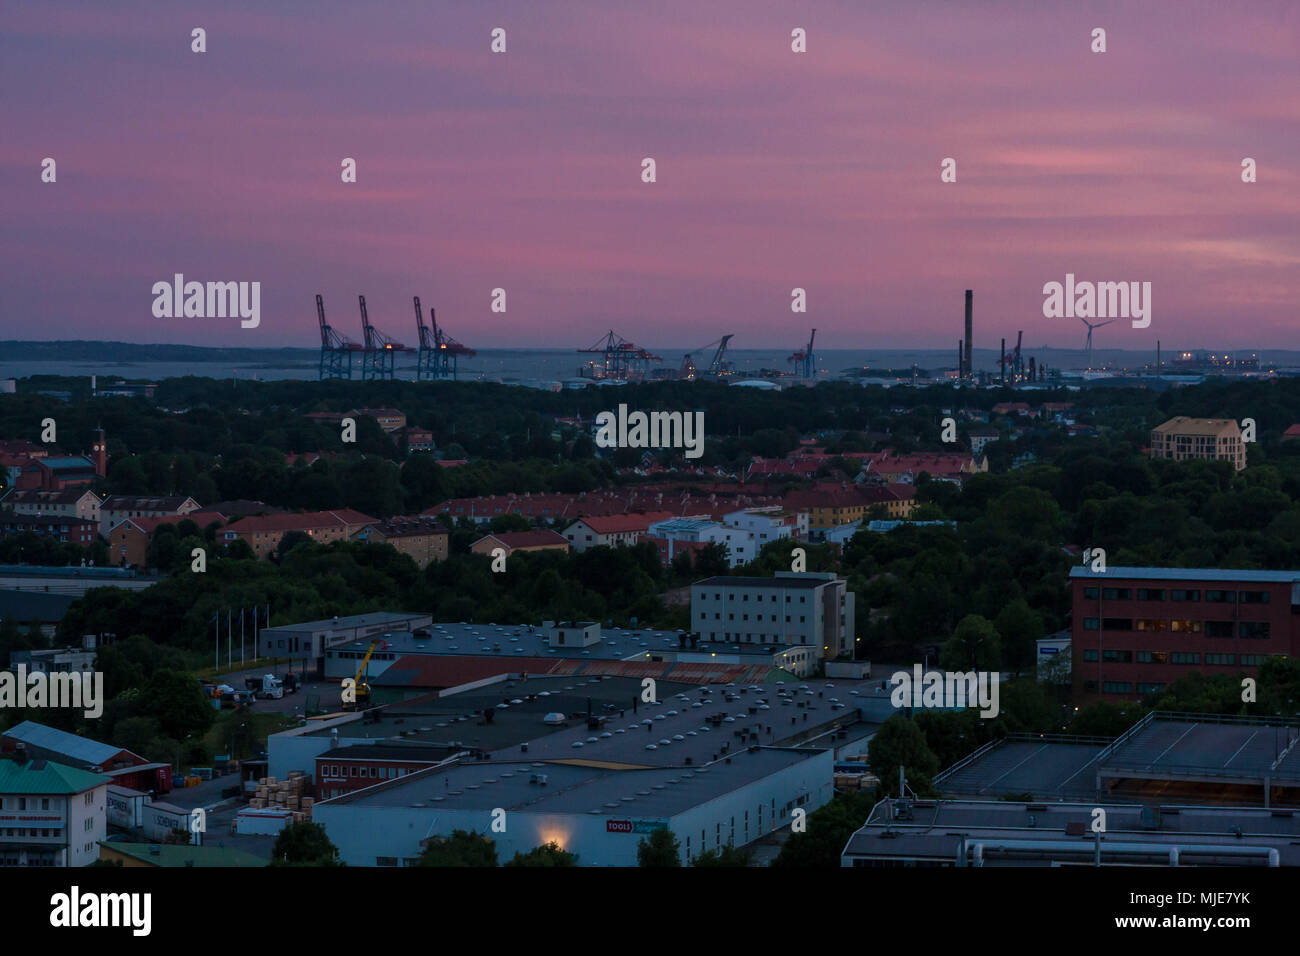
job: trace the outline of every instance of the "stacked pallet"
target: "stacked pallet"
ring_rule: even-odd
[[[292,771],[287,779],[280,780],[272,776],[259,778],[255,792],[249,803],[251,809],[283,809],[293,812],[295,822],[310,821],[313,798],[304,795],[304,791],[308,789],[308,782],[305,773],[301,771]]]

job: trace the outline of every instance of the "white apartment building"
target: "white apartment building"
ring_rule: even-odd
[[[10,510],[16,515],[68,517],[97,522],[101,520],[101,498],[93,492],[85,489],[72,489],[60,491],[50,491],[31,489],[13,489],[0,500],[0,507]]]
[[[773,541],[792,538],[806,538],[808,531],[808,513],[797,513],[777,507],[755,507],[724,514],[723,524],[733,532],[728,542],[731,556],[731,566],[735,567],[755,559],[763,547]]]
[[[846,582],[832,573],[816,572],[779,572],[773,577],[711,577],[691,586],[691,628],[705,641],[765,645],[806,646],[816,649],[818,657],[830,659],[854,653],[854,593],[848,591]]]
[[[112,781],[110,777],[40,759],[28,761],[22,755],[16,759],[0,759],[0,866],[25,867],[69,867],[86,866],[99,858],[99,843],[106,838],[107,790]]]
[[[193,498],[181,496],[160,497],[110,496],[103,500],[100,509],[100,533],[107,537],[111,529],[123,520],[139,517],[167,517],[176,516],[179,520],[182,516],[199,510],[200,506]]]

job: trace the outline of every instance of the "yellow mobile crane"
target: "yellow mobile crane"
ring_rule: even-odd
[[[369,704],[370,696],[370,686],[361,680],[373,652],[380,643],[377,639],[371,642],[367,651],[361,662],[353,679],[355,702],[348,704],[344,703],[344,710],[354,710],[363,709]]]

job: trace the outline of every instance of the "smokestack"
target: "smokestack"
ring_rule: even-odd
[[[1157,376],[1160,376],[1161,372],[1161,353],[1160,340],[1157,340]]]
[[[1005,347],[1006,341],[1005,336],[1001,340],[1000,376],[1002,385],[1005,385],[1006,381],[1005,371],[1006,357]]]
[[[967,289],[965,293],[965,373],[968,378],[973,378],[972,353],[973,315],[973,290]]]

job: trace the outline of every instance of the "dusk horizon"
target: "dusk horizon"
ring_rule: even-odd
[[[1276,2],[1230,13],[1205,6],[1087,4],[1066,14],[997,3],[975,10],[894,4],[870,13],[842,3],[795,13],[775,4],[534,8],[514,3],[442,11],[398,2],[378,11],[328,3],[309,21],[243,4],[224,9],[134,3],[134,18],[80,4],[13,11],[1,44],[8,132],[0,157],[7,207],[0,338],[31,329],[55,339],[101,338],[225,347],[311,347],[319,342],[313,298],[322,293],[331,324],[359,340],[357,294],[366,294],[373,323],[398,341],[414,345],[411,297],[417,294],[451,334],[474,349],[589,344],[611,328],[639,345],[701,344],[735,332],[737,347],[797,349],[815,326],[822,348],[953,348],[960,337],[962,291],[975,289],[975,347],[988,348],[1024,329],[1027,342],[1078,349],[1084,330],[1077,319],[1043,317],[1045,282],[1151,282],[1151,326],[1120,322],[1100,334],[1111,347],[1284,348],[1294,327],[1300,203],[1300,100],[1295,95],[1296,9]],[[223,318],[154,318],[150,287],[179,273],[199,282],[260,282],[262,318],[256,329]],[[1089,31],[1104,23],[1110,44],[1103,56],[1089,51]],[[508,52],[494,56],[489,33],[508,30]],[[791,314],[791,289],[806,289],[807,313]],[[807,54],[791,53],[792,28],[806,29]],[[356,159],[356,183],[340,182],[341,159]],[[194,26],[207,30],[207,52],[190,52]],[[1244,157],[1258,162],[1258,182],[1241,181]],[[44,157],[57,160],[57,182],[41,182]],[[656,159],[656,182],[641,182],[642,158]],[[492,312],[492,289],[507,290],[507,312]],[[956,182],[940,182],[943,159],[956,159]],[[27,94],[23,77],[39,77],[40,96]]]

